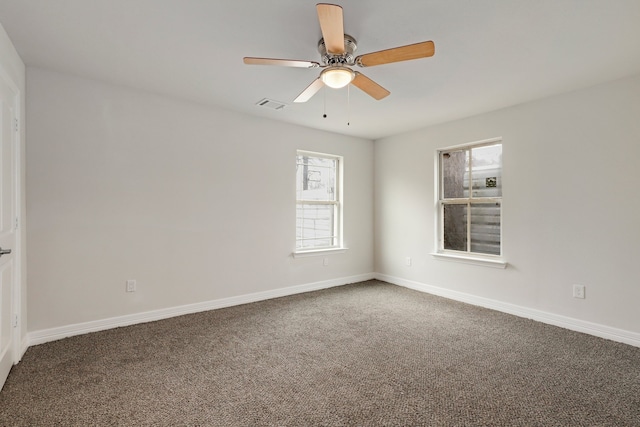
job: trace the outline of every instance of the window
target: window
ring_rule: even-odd
[[[298,151],[296,165],[296,252],[338,248],[342,246],[341,223],[341,178],[342,158],[330,155]]]
[[[438,253],[448,253],[462,255],[500,256],[502,252],[501,237],[502,175],[502,149],[501,138],[471,145],[438,151],[438,174],[439,178],[438,199]]]

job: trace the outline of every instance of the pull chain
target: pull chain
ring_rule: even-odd
[[[327,91],[326,88],[323,88],[323,104],[324,102],[323,109],[323,118],[325,118],[327,117],[326,110],[326,95]]]

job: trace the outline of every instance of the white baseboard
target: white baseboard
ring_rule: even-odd
[[[369,273],[359,275],[300,285],[209,301],[127,315],[30,332],[22,341],[21,355],[25,354],[27,347],[77,335],[119,327],[165,319],[172,317],[266,300],[375,279],[411,289],[495,310],[572,330],[631,345],[640,348],[640,334],[633,332],[516,305],[443,288],[379,273]]]
[[[29,346],[29,338],[28,334],[25,334],[21,341],[20,347],[18,360],[14,362],[14,364],[20,361],[26,352]]]
[[[88,333],[119,327],[160,320],[172,317],[223,308],[313,291],[374,279],[374,273],[352,276],[260,292],[185,305],[139,313],[75,324],[30,332],[27,335],[27,345],[24,350],[29,346],[40,344],[73,336]]]
[[[571,330],[588,334],[637,347],[640,347],[640,333],[633,332],[560,315],[503,302],[443,288],[379,273],[375,273],[374,277],[379,280],[418,291],[427,293],[470,304],[483,307],[556,326]]]

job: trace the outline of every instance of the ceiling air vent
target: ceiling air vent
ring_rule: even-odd
[[[285,108],[287,104],[269,99],[265,98],[264,98],[256,104],[257,106],[264,107],[275,110],[281,110]]]

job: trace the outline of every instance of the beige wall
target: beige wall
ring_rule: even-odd
[[[492,300],[560,316],[598,324],[633,332],[640,339],[638,263],[640,256],[640,202],[636,194],[640,181],[640,76],[638,76],[534,102],[375,141],[375,263],[377,272],[390,277]],[[436,149],[501,136],[503,140],[503,250],[509,266],[503,270],[436,260],[429,254],[435,250],[434,159]],[[573,299],[572,284],[586,284],[586,300]],[[405,266],[405,257],[413,257],[413,265]]]
[[[28,162],[29,278],[29,331],[33,331],[333,279],[371,273],[373,269],[373,141],[322,132],[181,101],[34,68],[27,69],[29,132]],[[329,255],[329,266],[323,266],[323,257],[293,259],[290,254],[295,246],[295,158],[297,148],[345,156],[344,221],[346,253]],[[125,280],[137,279],[138,292],[125,293]]]

